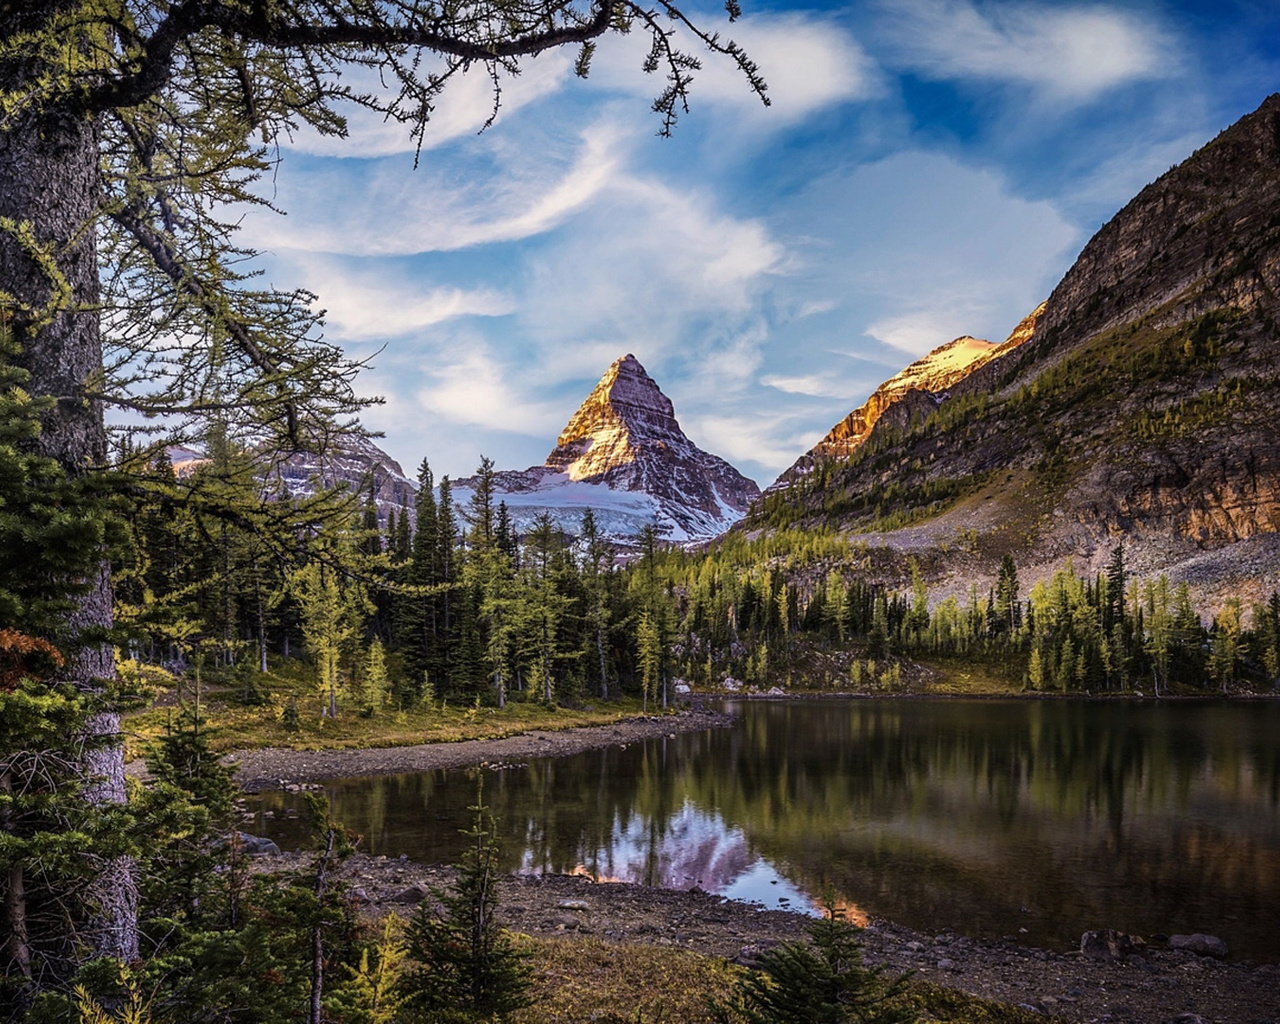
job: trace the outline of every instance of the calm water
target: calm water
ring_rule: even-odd
[[[1067,949],[1089,928],[1114,927],[1141,934],[1204,931],[1224,937],[1236,958],[1280,961],[1280,702],[873,701],[738,702],[736,727],[484,772],[485,800],[497,817],[508,869],[568,872],[681,888],[695,886],[742,899],[803,910],[829,886],[843,904],[924,930],[1015,937],[1029,944]],[[439,862],[459,857],[476,792],[476,772],[455,771],[327,783],[336,818],[363,835],[366,852]],[[304,841],[296,795],[265,794],[255,829],[294,849]]]

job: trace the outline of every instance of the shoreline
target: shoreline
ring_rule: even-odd
[[[969,937],[948,929],[931,934],[873,917],[860,935],[865,962],[1027,1011],[1027,1019],[1043,1018],[1076,1024],[1257,1024],[1280,1021],[1280,965],[1218,960],[1155,945],[1121,958],[1103,958],[1020,945],[1014,935],[1002,939]],[[781,942],[801,939],[809,917],[793,910],[769,909],[695,889],[664,889],[626,882],[594,881],[585,876],[512,874],[500,878],[498,915],[505,928],[543,939],[663,946],[752,966],[759,954]],[[410,916],[431,891],[452,882],[454,871],[450,866],[422,864],[408,859],[356,854],[343,870],[362,918],[373,923],[392,911]],[[308,854],[282,854],[255,858],[255,872],[272,873],[302,866]]]
[[[569,756],[589,750],[732,725],[735,715],[707,708],[699,704],[673,713],[626,718],[607,725],[581,726],[558,730],[533,730],[508,737],[394,747],[330,750],[298,750],[275,748],[233,751],[222,758],[224,764],[237,769],[236,781],[247,795],[334,779],[378,775],[393,775],[494,764],[509,764],[533,758]]]
[[[1078,954],[1019,945],[1013,935],[1002,940],[971,938],[946,930],[935,935],[876,919],[862,935],[866,960],[894,971],[911,970],[920,978],[1062,1021],[1203,1024],[1213,1021],[1235,1024],[1280,1023],[1280,965],[1215,960],[1158,948],[1120,960],[1093,959]],[[697,890],[670,890],[620,882],[596,883],[576,875],[510,876],[504,881],[501,915],[508,928],[545,938],[668,946],[745,963],[778,942],[801,937],[805,915],[739,903]],[[239,768],[238,780],[246,793],[297,788],[329,779],[509,764],[535,757],[568,756],[588,750],[732,725],[736,715],[707,706],[721,698],[695,694],[692,706],[678,712],[629,718],[607,725],[532,731],[504,738],[369,749],[302,751],[274,748],[233,752],[223,760]],[[428,891],[453,876],[448,866],[357,854],[350,875],[354,897],[366,917],[409,913]],[[726,700],[930,699],[929,695],[827,694],[726,694]],[[1115,699],[1119,696],[1031,695],[985,695],[981,699]],[[261,858],[255,870],[278,870],[298,863],[300,854]]]
[[[712,706],[731,702],[830,701],[1033,701],[1146,702],[1280,701],[1280,694],[1155,696],[1144,694],[981,693],[967,694],[810,692],[800,693],[764,693],[694,694],[680,710],[628,717],[610,724],[534,730],[503,737],[382,747],[302,750],[274,747],[232,751],[222,757],[223,763],[238,770],[236,780],[245,794],[251,794],[343,778],[401,774],[518,762],[532,758],[569,756],[589,750],[732,725],[736,715]],[[130,775],[145,776],[146,771],[139,759],[126,768]]]

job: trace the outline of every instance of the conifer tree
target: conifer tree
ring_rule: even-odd
[[[599,696],[603,699],[609,699],[608,673],[605,652],[605,640],[611,615],[607,599],[606,563],[609,557],[609,547],[600,533],[593,510],[589,508],[584,511],[581,522],[581,536],[583,548],[582,565],[582,581],[585,592],[590,636],[598,669]]]
[[[828,906],[826,915],[807,926],[809,942],[787,942],[770,949],[758,959],[757,966],[740,985],[733,1007],[717,1006],[718,1018],[727,1024],[737,1016],[751,1024],[911,1024],[920,1018],[915,1010],[901,999],[907,988],[906,977],[889,978],[882,967],[870,968],[863,966],[857,928],[847,922],[834,908]]]
[[[631,2],[440,5],[429,0],[302,2],[285,4],[128,0],[106,5],[74,0],[26,0],[6,5],[0,21],[0,96],[5,145],[0,146],[0,313],[19,341],[32,395],[57,400],[41,407],[42,431],[28,446],[73,476],[98,475],[108,464],[104,411],[107,402],[169,425],[169,442],[183,439],[210,415],[233,420],[237,438],[252,438],[264,458],[326,448],[364,404],[351,388],[358,365],[322,339],[311,294],[250,287],[244,263],[256,255],[234,243],[236,205],[271,202],[253,183],[269,170],[280,139],[305,124],[325,135],[345,135],[344,103],[381,109],[421,143],[440,91],[469,67],[479,64],[496,85],[523,60],[559,46],[581,46],[577,70],[587,75],[596,39],[637,26],[653,38],[648,68],[665,67],[668,79],[655,104],[667,134],[686,105],[696,61],[674,45],[666,19],[675,19],[708,49],[735,63],[762,99],[765,83],[739,46],[697,28],[670,2],[653,9]],[[105,550],[96,569],[63,593],[77,605],[62,620],[99,639],[113,626]],[[103,951],[131,960],[137,950],[127,870],[103,881]],[[68,657],[65,675],[88,693],[113,674],[112,652],[104,642],[85,642]],[[94,797],[104,804],[123,800],[123,749],[119,742],[99,755],[93,770],[106,780]],[[361,68],[389,85],[385,98],[350,84],[349,69]],[[118,735],[116,722],[104,710],[93,727],[99,734]]]
[[[497,919],[499,856],[492,817],[482,802],[482,782],[479,786],[473,826],[466,834],[471,839],[451,887],[433,892],[433,898],[422,902],[407,931],[407,944],[413,965],[406,973],[404,986],[408,1004],[428,1012],[430,1019],[446,1024],[452,1021],[503,1020],[512,1012],[528,1004],[529,969],[526,956],[517,950]],[[439,914],[431,907],[433,901],[441,906]]]

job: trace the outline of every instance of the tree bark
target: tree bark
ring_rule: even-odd
[[[19,863],[8,868],[4,891],[4,919],[7,936],[3,948],[11,968],[30,982],[32,977],[30,947],[26,915],[26,901],[24,871]],[[12,796],[13,789],[10,775],[6,772],[0,775],[0,792]],[[8,811],[0,815],[0,829],[8,831],[10,825]]]
[[[34,395],[54,397],[55,405],[43,418],[41,435],[32,443],[37,453],[53,458],[72,474],[88,473],[106,464],[107,447],[101,402],[88,398],[86,384],[102,371],[102,351],[98,320],[99,274],[95,227],[103,197],[97,121],[53,104],[38,104],[14,114],[0,133],[0,215],[9,225],[0,228],[0,291],[22,349],[20,362],[32,375],[27,389]],[[91,929],[97,953],[128,960],[137,957],[137,891],[129,858],[105,861],[89,896],[97,909]],[[84,758],[87,800],[104,804],[125,800],[123,758],[118,715],[106,711],[95,714],[86,727],[92,741]],[[112,627],[112,600],[109,572],[105,560],[65,624],[52,630],[71,634]],[[85,693],[96,694],[114,674],[113,652],[108,644],[72,645],[63,675]],[[70,0],[31,0],[6,15],[0,34],[41,29],[59,8],[70,6]],[[47,69],[30,59],[0,60],[0,88],[22,96]]]

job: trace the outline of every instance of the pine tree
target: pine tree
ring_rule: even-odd
[[[787,942],[770,949],[759,958],[755,969],[740,984],[733,1006],[716,1006],[719,1019],[727,1024],[738,1016],[749,1024],[914,1024],[919,1018],[917,1012],[902,1000],[907,987],[906,977],[889,978],[882,967],[870,968],[863,966],[857,928],[847,922],[835,908],[828,906],[827,914],[807,927],[809,942]]]
[[[365,403],[352,390],[358,365],[321,337],[310,293],[250,287],[252,252],[234,243],[236,205],[271,202],[253,183],[270,170],[279,141],[304,123],[327,135],[344,135],[343,103],[380,107],[421,143],[440,92],[465,68],[481,64],[497,83],[524,59],[561,46],[582,46],[577,69],[586,75],[597,38],[639,25],[654,38],[652,64],[666,68],[667,80],[656,103],[665,135],[685,108],[696,60],[672,45],[665,23],[633,0],[579,6],[483,4],[463,10],[422,0],[279,4],[171,3],[125,0],[105,5],[66,0],[27,0],[6,5],[0,23],[0,98],[6,141],[0,152],[0,262],[5,271],[0,313],[16,334],[33,396],[56,399],[40,410],[44,429],[28,450],[56,461],[70,477],[98,476],[107,464],[104,406],[110,402],[172,429],[169,441],[185,440],[209,415],[231,418],[237,437],[253,437],[266,463],[280,455],[328,447]],[[64,590],[76,607],[54,625],[97,637],[71,653],[63,673],[88,693],[113,674],[112,651],[101,639],[114,624],[106,552],[100,549],[98,567]],[[126,865],[106,865],[100,887],[102,953],[131,961],[137,950]],[[763,100],[766,86],[739,46],[695,27],[671,6],[703,46],[735,63]],[[94,797],[103,805],[123,800],[123,747],[118,741],[96,766],[107,780]],[[390,85],[386,103],[330,73],[337,68],[360,68]],[[120,736],[110,711],[101,711],[93,727],[101,735]]]
[[[473,827],[467,833],[471,841],[458,867],[456,880],[448,889],[433,891],[431,900],[423,900],[407,931],[407,944],[413,965],[406,973],[404,988],[408,1004],[428,1012],[433,1020],[446,1024],[451,1021],[503,1020],[512,1012],[528,1004],[529,969],[526,956],[516,949],[496,918],[499,846],[493,836],[494,822],[482,802],[482,791],[478,794]],[[442,910],[437,914],[430,904],[438,903]]]
[[[593,510],[589,508],[584,511],[581,522],[581,535],[583,548],[582,565],[582,581],[586,596],[586,607],[590,641],[594,648],[595,662],[598,667],[599,697],[607,700],[609,696],[608,673],[605,652],[605,637],[608,631],[611,615],[607,597],[606,563],[610,555],[609,546],[600,533]]]

